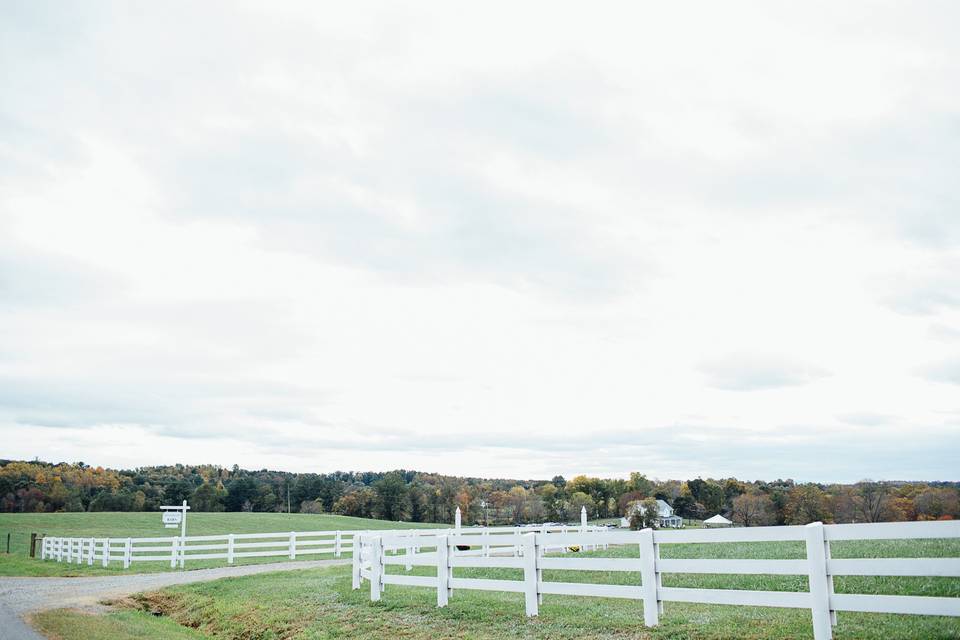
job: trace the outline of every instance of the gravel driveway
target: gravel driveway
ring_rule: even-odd
[[[97,577],[49,578],[12,577],[0,579],[0,640],[44,640],[42,636],[25,624],[22,619],[25,614],[46,609],[90,606],[105,598],[114,598],[173,585],[204,581],[276,571],[303,569],[350,564],[351,560],[318,560],[275,563],[193,570],[177,572],[145,574],[132,574]]]

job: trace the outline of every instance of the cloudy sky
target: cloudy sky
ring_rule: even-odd
[[[505,3],[342,3],[23,2],[0,4],[0,457],[77,461],[123,467],[180,461],[315,471],[407,468],[482,476],[623,475],[635,469],[660,478],[702,475],[811,480],[960,479],[960,43],[955,2],[619,4]]]

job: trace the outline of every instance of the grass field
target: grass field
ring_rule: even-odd
[[[538,619],[524,617],[523,595],[457,590],[447,608],[437,609],[434,589],[388,585],[379,604],[369,602],[369,589],[351,591],[349,567],[260,575],[176,587],[140,596],[126,603],[128,608],[98,618],[64,610],[37,615],[35,623],[63,640],[95,637],[110,640],[141,638],[213,638],[219,640],[259,639],[396,638],[419,640],[438,638],[486,639],[541,638],[631,638],[715,640],[726,638],[774,639],[813,638],[809,610],[668,603],[659,628],[643,628],[641,601],[546,595]],[[841,613],[834,637],[866,640],[960,638],[960,618]],[[960,557],[960,541],[927,540],[834,543],[833,557]],[[949,578],[836,578],[837,592],[878,593],[960,597],[960,580]],[[662,557],[767,558],[803,558],[803,543],[729,543],[662,546]],[[752,575],[732,576],[666,574],[665,586],[778,590],[806,590],[805,577]],[[638,573],[545,571],[544,580],[640,584]],[[512,569],[457,569],[458,577],[519,578],[520,571]],[[635,547],[622,547],[582,555],[628,557],[636,554]],[[430,576],[432,568],[416,567],[413,572]],[[403,572],[402,567],[389,566],[390,572]]]
[[[120,563],[113,563],[108,567],[68,564],[29,558],[30,533],[41,533],[52,536],[99,537],[151,537],[177,535],[178,531],[163,528],[159,513],[130,512],[126,513],[105,513],[0,514],[0,551],[5,551],[7,534],[11,533],[11,554],[0,553],[0,576],[53,576],[102,575],[124,571]],[[191,513],[188,517],[188,535],[207,535],[231,533],[258,533],[300,531],[390,529],[413,527],[428,528],[446,525],[400,523],[324,514],[232,513]],[[164,562],[134,563],[127,572],[149,572],[169,570],[169,564]],[[224,565],[223,561],[195,561],[188,564],[187,569]],[[238,564],[277,561],[277,558],[246,558],[238,560]],[[316,555],[304,559],[316,559],[327,557]]]

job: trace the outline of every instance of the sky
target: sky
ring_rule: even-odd
[[[485,477],[622,476],[636,470],[658,478],[727,477],[851,482],[863,479],[960,480],[960,39],[960,6],[953,2],[506,3],[53,2],[6,0],[0,10],[0,457],[126,467],[183,462],[310,472],[406,469]]]

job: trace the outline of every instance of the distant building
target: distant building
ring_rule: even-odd
[[[657,499],[658,511],[657,526],[663,528],[679,528],[683,527],[683,518],[675,514],[674,509],[665,501],[661,499]],[[628,510],[627,516],[621,519],[621,527],[628,527],[630,518],[634,514],[638,512],[640,508],[640,503],[638,502],[631,506],[630,510]]]
[[[719,514],[718,514],[704,521],[704,525],[708,526],[721,527],[728,527],[733,524],[731,521]]]
[[[658,526],[662,527],[679,528],[683,526],[683,519],[679,516],[675,515],[674,509],[665,500],[657,499],[658,509]]]

